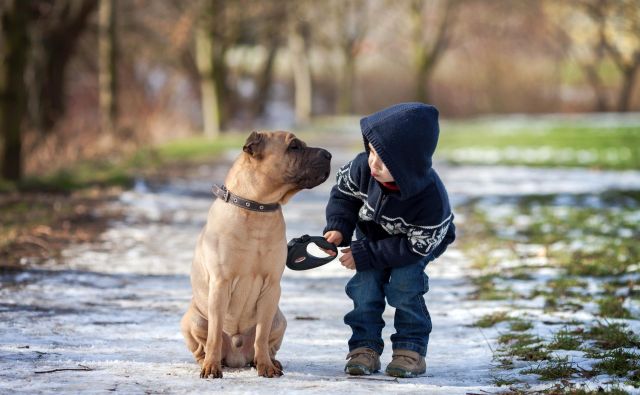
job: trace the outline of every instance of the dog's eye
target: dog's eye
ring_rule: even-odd
[[[296,141],[295,140],[289,145],[289,149],[292,150],[297,150],[301,148],[300,144]]]

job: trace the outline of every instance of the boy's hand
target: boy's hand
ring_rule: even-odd
[[[337,231],[329,231],[325,233],[323,237],[329,242],[337,246],[338,245],[342,242],[343,238],[341,232]],[[321,250],[331,256],[334,256],[338,254],[331,250],[322,249],[321,247]]]
[[[355,262],[350,248],[346,248],[340,251],[344,254],[339,258],[339,259],[342,265],[347,268],[352,270],[356,270]]]
[[[343,236],[340,231],[334,230],[325,233],[323,237],[329,242],[337,246],[341,244],[343,240]]]

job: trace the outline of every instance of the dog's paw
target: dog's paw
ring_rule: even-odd
[[[265,363],[255,362],[257,371],[259,376],[271,378],[275,377],[279,377],[283,375],[282,365],[276,360],[271,360]]]
[[[205,361],[202,366],[200,377],[205,379],[210,377],[215,378],[222,378],[223,376],[222,371],[222,367],[220,362]]]

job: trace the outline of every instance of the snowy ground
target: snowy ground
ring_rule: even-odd
[[[370,393],[374,392],[463,394],[500,391],[492,383],[492,342],[482,330],[467,326],[494,308],[491,303],[469,300],[464,296],[472,290],[465,277],[469,262],[455,247],[427,268],[431,289],[426,299],[434,324],[429,347],[426,376],[417,379],[397,380],[380,374],[364,379],[347,377],[342,371],[350,332],[341,319],[351,306],[343,288],[352,273],[335,263],[307,272],[284,271],[280,306],[289,323],[278,358],[283,364],[286,375],[277,379],[258,378],[254,369],[225,370],[223,380],[200,380],[199,369],[183,342],[178,323],[191,298],[189,274],[193,248],[211,202],[210,184],[223,181],[226,166],[202,167],[188,179],[176,180],[169,185],[149,186],[141,182],[134,190],[124,193],[116,205],[126,211],[126,219],[112,224],[99,244],[71,246],[65,253],[65,263],[0,277],[0,393],[103,393],[117,391],[128,393],[189,393],[218,390],[227,393]],[[456,205],[469,197],[536,193],[599,191],[611,188],[640,189],[640,172],[599,172],[584,170],[551,170],[493,167],[440,167],[440,172]],[[306,233],[319,235],[324,225],[323,210],[333,178],[318,188],[300,193],[284,208],[288,239]],[[341,150],[336,141],[326,145],[334,154],[334,167],[344,163],[354,154]],[[387,351],[382,356],[383,368],[390,360],[388,337],[392,332],[393,310],[385,311]],[[349,136],[338,143],[351,147],[358,136]]]

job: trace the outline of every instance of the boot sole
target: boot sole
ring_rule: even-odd
[[[402,369],[396,368],[387,368],[385,371],[387,375],[394,377],[405,378],[414,378],[418,377],[426,372],[426,370],[421,372],[413,372]]]
[[[346,366],[344,370],[346,374],[353,375],[371,375],[371,374],[379,371],[380,370],[376,370],[372,371],[368,368],[364,366],[360,365],[349,365],[351,366]]]

